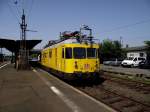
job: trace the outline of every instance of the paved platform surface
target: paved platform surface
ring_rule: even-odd
[[[102,70],[107,71],[118,73],[130,74],[131,75],[142,74],[148,77],[150,77],[150,69],[144,69],[134,68],[130,68],[118,67],[112,66],[102,65],[101,68]]]
[[[39,69],[31,71],[18,71],[14,69],[12,63],[0,68],[0,112],[111,112],[115,110],[113,110],[102,103],[98,102],[90,97],[87,96],[81,92],[81,93],[77,90],[74,89],[68,85],[58,79]]]

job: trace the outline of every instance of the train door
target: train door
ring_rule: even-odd
[[[65,69],[65,48],[63,46],[62,51],[62,56],[61,65],[61,69],[64,73]]]
[[[57,70],[57,57],[58,59],[57,54],[57,48],[55,48],[55,66]]]
[[[49,59],[48,62],[50,68],[51,66],[51,61],[52,53],[52,49],[49,49]]]

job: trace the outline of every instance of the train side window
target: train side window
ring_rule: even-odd
[[[62,50],[62,58],[64,58],[64,47]]]
[[[75,47],[73,50],[75,60],[76,59],[85,59],[86,57],[86,49],[81,47]]]
[[[96,48],[87,48],[87,58],[96,58]]]
[[[72,57],[72,48],[66,48],[65,51],[65,55],[66,59],[71,59]]]

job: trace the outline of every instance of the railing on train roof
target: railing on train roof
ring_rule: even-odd
[[[49,42],[44,48],[48,47],[61,42],[69,39],[76,39],[77,41],[77,43],[83,43],[83,42],[88,44],[89,43],[92,45],[94,42],[98,40],[99,41],[98,39],[94,39],[94,37],[92,35],[92,28],[91,30],[88,26],[84,25],[80,28],[80,31],[75,31],[73,32],[69,31],[65,31],[61,33],[60,31],[60,39],[58,40],[53,40],[49,41]],[[89,35],[88,36],[83,34],[82,33],[83,30],[85,30],[89,31]]]

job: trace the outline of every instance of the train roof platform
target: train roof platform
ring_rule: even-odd
[[[14,65],[12,64],[6,63],[1,66],[0,64],[0,112],[115,112],[115,111],[106,105],[94,99],[75,89],[71,86],[65,83],[57,78],[46,72],[38,68],[32,68],[32,70],[16,71],[18,70],[14,69]]]

